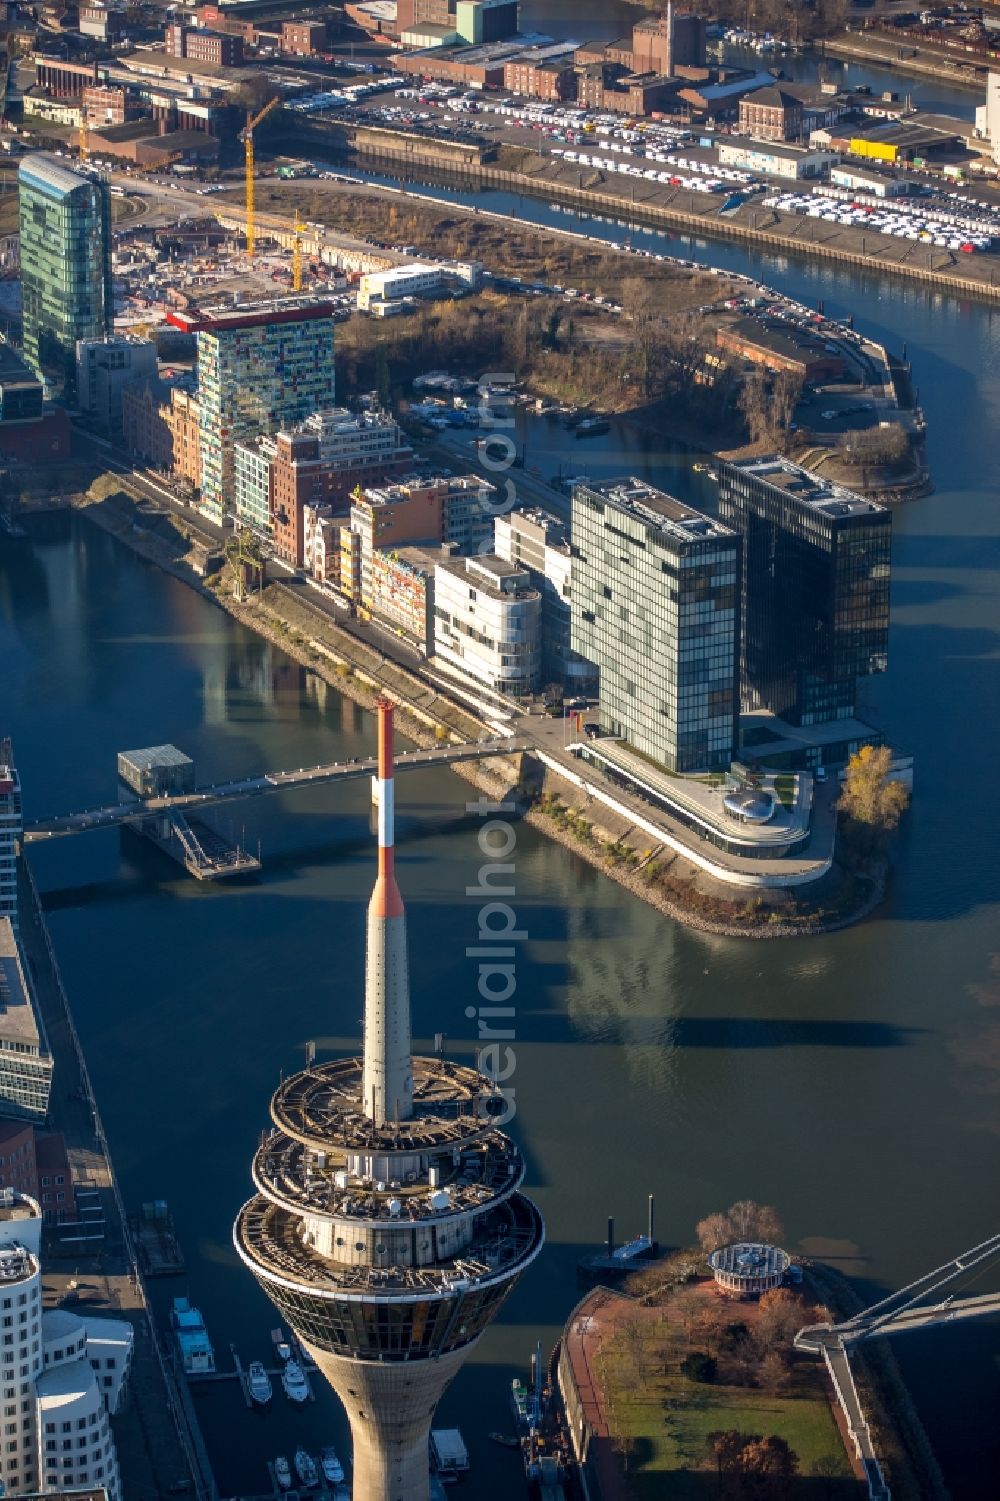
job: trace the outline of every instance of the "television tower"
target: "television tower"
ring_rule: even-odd
[[[427,1501],[429,1494],[428,1432],[439,1398],[544,1241],[544,1228],[537,1207],[519,1191],[526,1170],[522,1155],[495,1123],[507,1106],[495,1082],[477,1069],[411,1053],[409,992],[404,911],[393,864],[393,704],[378,701],[378,872],[368,911],[363,1056],[316,1063],[281,1083],[271,1102],[272,1127],[251,1167],[257,1194],[242,1208],[233,1231],[237,1251],[330,1383],[347,1411],[352,1431],[355,1501]]]

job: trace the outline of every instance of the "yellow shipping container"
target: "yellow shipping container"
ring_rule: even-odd
[[[853,138],[848,145],[851,153],[865,158],[893,163],[897,162],[898,154],[898,147],[894,144],[872,141],[859,138]]]

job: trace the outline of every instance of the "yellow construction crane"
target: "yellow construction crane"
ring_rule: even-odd
[[[78,134],[78,141],[79,157],[82,162],[88,160],[89,154],[89,127],[86,115],[85,110],[81,110],[81,121]]]
[[[255,251],[254,157],[253,131],[273,109],[279,105],[280,99],[276,96],[253,117],[248,110],[246,125],[240,136],[245,146],[246,239],[247,258],[252,258]]]
[[[292,277],[292,283],[293,291],[297,293],[302,290],[302,259],[303,245],[302,236],[305,226],[296,213],[294,228],[295,236],[293,244]]]

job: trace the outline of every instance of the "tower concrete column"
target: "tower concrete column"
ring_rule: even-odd
[[[439,1400],[467,1357],[471,1344],[435,1359],[373,1362],[341,1357],[316,1348],[303,1341],[320,1370],[340,1398],[350,1421],[353,1450],[353,1494],[356,1501],[429,1501],[429,1440],[432,1418]]]

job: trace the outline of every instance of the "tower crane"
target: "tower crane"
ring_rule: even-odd
[[[246,242],[246,246],[248,258],[253,258],[255,248],[254,154],[253,131],[280,103],[280,98],[277,96],[272,99],[254,116],[248,110],[246,125],[240,135],[245,147]]]
[[[78,144],[79,158],[81,162],[87,161],[89,157],[89,125],[84,107],[81,112],[81,121],[78,133]]]
[[[301,221],[298,213],[295,214],[292,271],[292,287],[294,292],[299,293],[302,288],[302,259],[303,245],[302,236],[305,226]]]

